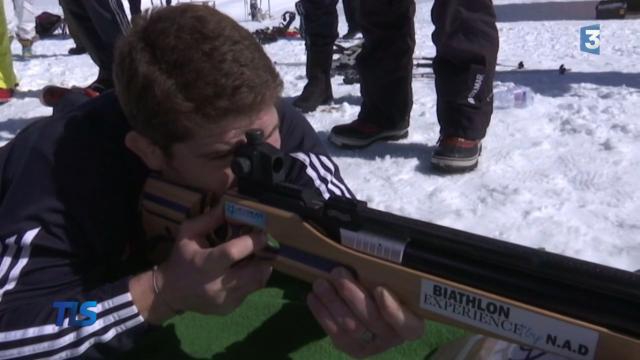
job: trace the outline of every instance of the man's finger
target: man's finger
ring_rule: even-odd
[[[204,238],[220,225],[224,223],[224,214],[222,206],[218,206],[209,211],[190,219],[184,221],[180,227],[179,232],[178,239],[191,239]]]
[[[331,314],[318,297],[312,293],[307,296],[307,303],[312,313],[320,325],[327,335],[333,338],[338,336],[340,332],[340,327]]]
[[[245,292],[250,293],[264,287],[272,272],[272,263],[270,262],[256,259],[250,259],[252,260],[243,261],[231,267],[220,279],[223,286],[233,292]]]
[[[194,256],[197,263],[204,271],[208,271],[213,275],[219,275],[234,264],[239,261],[251,255],[255,252],[265,247],[267,242],[267,236],[262,232],[254,232],[228,241],[212,248],[203,249]]]
[[[254,269],[250,270],[251,275],[243,275],[240,277],[236,287],[229,291],[229,299],[239,305],[250,295],[264,287],[268,278],[271,273],[271,266],[263,263],[259,265],[253,265]]]
[[[365,290],[358,286],[353,277],[345,268],[336,268],[331,272],[333,285],[334,285],[338,293],[358,319],[364,324],[364,326],[379,336],[388,336],[394,331],[384,320],[378,309],[377,305],[371,296],[369,296]]]
[[[424,328],[424,321],[415,316],[415,315],[405,308],[383,287],[377,287],[374,291],[374,295],[379,308],[382,315],[388,324],[405,340],[415,340],[420,338],[423,336]]]
[[[335,347],[355,358],[362,358],[369,354],[373,344],[369,344],[356,340],[352,334],[346,333],[320,299],[314,293],[310,293],[307,298],[307,303],[312,313],[322,328],[331,339]]]
[[[336,292],[332,285],[324,279],[318,279],[313,284],[313,291],[317,298],[323,303],[325,307],[331,314],[333,319],[346,331],[350,333],[361,333],[366,329]]]

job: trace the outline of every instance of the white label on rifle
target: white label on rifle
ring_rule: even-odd
[[[516,341],[572,359],[583,360],[590,360],[594,358],[599,335],[596,331],[575,325],[485,297],[469,291],[423,279],[421,286],[420,306],[424,309],[461,322]]]
[[[253,226],[262,229],[266,229],[266,215],[263,213],[247,207],[243,206],[227,201],[225,204],[225,217],[229,220],[233,220],[242,224],[247,225]]]
[[[363,231],[356,232],[345,229],[340,229],[341,243],[346,246],[354,249],[358,251],[366,253],[382,259],[388,260],[397,263],[401,263],[407,241],[384,237],[379,235]]]

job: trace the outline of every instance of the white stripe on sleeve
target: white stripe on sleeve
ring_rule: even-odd
[[[318,158],[312,153],[308,153],[309,157],[311,161],[311,164],[319,175],[326,180],[328,189],[333,193],[338,195],[343,196],[342,191],[334,185],[332,181],[333,175],[328,173],[322,166]]]
[[[333,177],[333,182],[342,190],[346,197],[350,198],[352,197],[350,193],[345,184],[335,177]],[[330,168],[332,174],[335,174],[336,170],[332,161],[327,157],[323,155],[317,155],[320,159],[326,166]]]
[[[144,321],[142,317],[139,316],[128,321],[113,328],[106,333],[102,335],[91,338],[80,346],[75,348],[69,349],[50,357],[45,358],[48,359],[64,359],[77,356],[81,354],[85,351],[92,345],[96,343],[105,343],[109,341],[118,334],[123,332],[143,322]]]
[[[0,281],[1,281],[8,269],[17,248],[15,242],[17,236],[15,235],[5,241],[6,250],[7,248],[5,255],[0,263]]]
[[[0,289],[0,302],[5,292],[10,290],[14,288],[18,280],[20,273],[24,267],[28,263],[31,248],[30,244],[33,239],[37,234],[41,228],[37,228],[29,231],[23,236],[20,245],[21,249],[20,258],[14,268],[10,271],[8,279],[6,285]],[[3,261],[4,264],[4,258]]]
[[[318,177],[317,173],[315,171],[310,165],[310,159],[303,153],[292,153],[291,156],[301,161],[306,167],[306,173],[312,180],[315,185],[320,191],[324,199],[329,199],[330,195],[326,187]]]
[[[90,339],[78,349],[86,350],[91,344],[100,341],[107,341],[117,334],[143,322],[143,318],[139,315],[131,321],[121,325],[113,326],[112,324],[118,321],[139,313],[136,306],[132,304],[131,306],[98,319],[95,323],[89,326],[79,328],[75,331],[56,339],[9,349],[0,352],[0,359],[14,358],[29,355],[55,350],[61,348],[95,332],[112,327],[107,333],[96,338]],[[85,347],[88,342],[90,344]],[[65,355],[65,352],[60,353]]]
[[[348,198],[352,198],[345,186],[334,176],[336,171],[335,167],[328,158],[324,156],[311,153],[310,155],[314,161],[315,166],[323,170],[322,172],[325,177],[334,187],[338,187],[340,189],[334,192],[338,195],[341,195]],[[320,162],[324,164],[330,169],[330,173],[327,173],[323,168]]]
[[[58,326],[54,324],[51,324],[23,329],[4,332],[0,332],[0,343],[7,342],[45,335],[54,334],[68,327],[68,318],[65,318],[63,326]],[[125,303],[133,301],[129,292],[122,294],[101,302],[96,305],[95,310],[97,314]]]

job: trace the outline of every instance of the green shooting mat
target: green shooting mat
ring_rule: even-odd
[[[271,359],[346,359],[350,358],[336,350],[317,323],[306,306],[306,296],[310,289],[310,285],[282,274],[274,273],[266,288],[249,296],[241,306],[228,316],[208,316],[191,313],[184,314],[169,321],[158,331],[151,334],[135,349],[124,357],[134,359],[252,359],[256,358]],[[376,359],[425,359],[435,349],[442,344],[465,335],[463,330],[433,322],[427,322],[423,338],[396,348],[374,357]]]

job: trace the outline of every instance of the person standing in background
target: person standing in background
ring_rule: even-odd
[[[301,23],[303,30],[307,55],[306,62],[306,72],[307,82],[301,94],[295,99],[293,104],[303,112],[312,112],[319,106],[329,104],[333,98],[331,82],[331,69],[334,44],[338,37],[338,23],[337,0],[301,0],[296,3],[296,9],[301,18]],[[343,37],[349,39],[355,37],[360,31],[359,21],[357,16],[360,0],[347,0],[343,3],[349,31]]]
[[[68,27],[68,31],[70,36],[74,42],[74,46],[68,50],[68,55],[81,55],[87,53],[86,47],[82,44],[79,35],[75,32],[75,28]],[[66,19],[70,18],[70,16],[62,5],[62,1],[58,1],[61,7],[63,12],[63,18]]]
[[[10,48],[10,43],[4,9],[4,5],[0,1],[0,105],[1,105],[9,101],[12,97],[17,81],[16,76],[13,69],[11,49]]]
[[[133,17],[139,15],[141,12],[141,0],[128,0],[129,4],[131,19],[133,19]]]
[[[499,42],[494,8],[491,0],[434,0],[431,15],[435,28],[432,39],[436,47],[436,55],[433,64],[437,97],[437,116],[440,127],[440,135],[437,146],[431,158],[431,164],[435,169],[453,172],[473,170],[477,165],[481,150],[481,141],[485,136],[493,110],[492,92]],[[336,126],[330,131],[329,140],[336,145],[348,147],[365,147],[377,141],[397,140],[407,137],[411,110],[413,104],[412,83],[413,55],[415,44],[414,20],[415,0],[399,0],[391,2],[372,0],[363,0],[361,4],[360,17],[364,42],[362,51],[357,59],[357,67],[361,82],[360,88],[363,101],[358,118],[351,123]]]
[[[333,101],[333,92],[331,88],[331,63],[333,59],[333,45],[338,38],[338,11],[336,7],[338,0],[301,0],[296,3],[296,10],[300,16],[307,53],[306,68],[307,83],[299,96],[294,100],[293,105],[305,113],[313,111],[321,105],[325,105]],[[348,31],[342,38],[351,39],[361,31],[357,12],[360,6],[360,0],[343,0],[344,13],[347,20]]]
[[[22,56],[27,59],[33,55],[32,46],[37,38],[35,28],[35,14],[33,8],[33,0],[4,0],[4,5],[6,20],[10,38],[14,35],[22,47]]]
[[[81,55],[87,53],[87,52],[86,48],[82,45],[77,37],[71,32],[70,31],[70,35],[74,42],[74,47],[73,47],[68,50],[68,54],[71,55]]]
[[[87,87],[97,93],[113,88],[112,69],[114,47],[116,42],[130,28],[130,23],[121,0],[60,0],[60,4],[64,10],[66,22],[71,32],[78,37],[79,42],[86,48],[93,61],[99,68],[99,73],[96,80]]]
[[[304,113],[314,111],[318,106],[329,104],[333,98],[330,73],[331,69],[334,43],[338,37],[337,24],[338,26],[337,0],[301,0],[296,3],[296,9],[301,18],[306,51],[306,72],[307,82],[301,94],[294,100],[293,105]]]
[[[347,32],[341,37],[346,40],[355,38],[361,32],[359,20],[359,16],[360,0],[342,0],[343,8],[348,28]]]
[[[85,46],[81,43],[80,38],[77,34],[75,34],[73,29],[69,27],[69,32],[73,40],[74,40],[75,46],[68,51],[69,55],[79,55],[87,53]],[[129,0],[130,18],[133,19],[133,17],[141,13],[141,0]],[[64,9],[65,8],[61,6],[63,10],[64,16],[65,19],[70,17]]]

